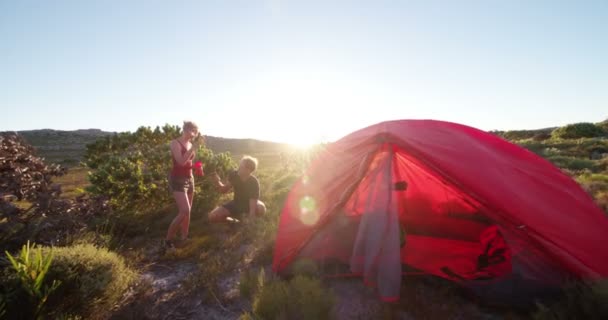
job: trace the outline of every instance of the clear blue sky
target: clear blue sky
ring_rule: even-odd
[[[186,119],[197,121],[205,134],[229,137],[244,137],[302,143],[337,138],[355,129],[384,120],[407,118],[431,118],[458,122],[484,129],[531,129],[577,122],[598,122],[608,117],[608,1],[520,1],[510,0],[462,1],[254,1],[130,1],[0,1],[0,130],[100,128],[109,131],[131,131],[140,126],[179,124]]]

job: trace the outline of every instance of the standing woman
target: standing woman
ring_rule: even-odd
[[[192,205],[194,189],[194,179],[192,171],[194,157],[202,142],[202,137],[199,136],[198,127],[194,122],[188,121],[184,121],[182,135],[178,138],[171,141],[170,146],[172,157],[173,166],[169,176],[169,187],[172,192],[178,208],[178,213],[169,227],[165,240],[165,247],[171,248],[175,247],[174,239],[179,231],[180,233],[182,242],[187,239],[190,221],[190,214]]]

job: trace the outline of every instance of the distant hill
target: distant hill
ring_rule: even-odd
[[[546,128],[527,130],[511,130],[503,131],[495,130],[490,132],[498,135],[508,140],[537,139],[541,139],[539,140],[545,139],[550,137],[552,132],[559,127],[550,127]]]
[[[44,157],[47,162],[70,166],[78,164],[86,149],[86,145],[95,141],[100,138],[115,134],[112,132],[108,132],[97,129],[86,129],[67,131],[48,129],[18,131],[37,151],[39,156]]]
[[[96,129],[85,129],[69,131],[46,129],[18,131],[29,143],[37,149],[39,155],[43,157],[49,162],[70,166],[76,165],[81,161],[86,149],[86,145],[103,137],[116,134],[116,132],[109,132]],[[225,138],[205,135],[207,147],[216,153],[223,152],[228,152],[237,157],[244,154],[251,154],[257,156],[268,154],[276,154],[293,149],[289,144],[252,139]],[[550,138],[552,133],[557,127],[528,130],[513,130],[501,131],[495,130],[490,132],[517,143],[524,140],[529,139],[539,142]],[[594,124],[608,132],[608,119],[601,122]],[[539,146],[531,146],[524,143],[524,147],[530,148]],[[588,153],[588,150],[579,150],[583,153]],[[593,148],[594,144],[588,147]]]
[[[37,151],[39,155],[45,158],[47,162],[56,163],[67,166],[73,166],[78,164],[81,160],[86,150],[86,145],[104,137],[116,134],[116,132],[109,132],[96,129],[84,129],[67,131],[48,129],[18,131]],[[283,151],[289,148],[288,144],[279,143],[252,139],[238,139],[209,136],[205,136],[207,147],[216,153],[221,152],[229,152],[234,155],[269,153],[275,153]]]

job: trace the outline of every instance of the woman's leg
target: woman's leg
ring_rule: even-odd
[[[189,231],[189,227],[191,214],[191,210],[193,202],[193,190],[191,190],[187,193],[188,197],[188,205],[189,203],[188,211],[187,215],[182,219],[181,224],[181,237],[183,241],[187,238]]]
[[[189,217],[190,210],[190,206],[188,197],[186,192],[173,192],[174,198],[177,204],[178,208],[178,215],[174,219],[169,227],[166,238],[166,240],[172,240],[176,235],[176,234],[180,229],[183,219]]]

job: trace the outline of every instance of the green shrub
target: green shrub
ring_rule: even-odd
[[[576,181],[592,196],[597,197],[600,193],[608,191],[608,175],[600,174],[595,174],[587,172],[576,177]]]
[[[242,297],[246,297],[250,299],[256,294],[257,294],[264,285],[266,281],[266,276],[263,268],[261,268],[258,273],[250,269],[242,273],[240,277],[239,286],[239,291]]]
[[[603,172],[606,174],[608,174],[608,157],[606,157],[600,160],[596,160],[596,164],[598,171]]]
[[[533,319],[538,320],[595,319],[608,319],[608,285],[608,280],[604,280],[591,285],[580,283],[573,283],[564,287],[562,299],[548,306],[538,304],[538,311],[533,314]]]
[[[608,216],[608,192],[600,192],[596,194],[595,194],[594,198],[597,205],[604,210],[604,211]]]
[[[303,276],[297,276],[288,282],[279,280],[273,280],[265,284],[261,291],[256,296],[253,303],[253,311],[254,315],[263,319],[330,319],[330,312],[335,300],[334,294],[324,288],[318,279],[313,279]]]
[[[542,152],[542,156],[545,157],[553,157],[557,156],[562,155],[562,151],[559,149],[555,147],[547,147],[549,148],[545,148]]]
[[[45,305],[51,293],[57,289],[61,282],[54,279],[50,285],[45,284],[45,279],[53,258],[53,254],[52,249],[48,250],[43,256],[42,251],[42,247],[30,246],[29,240],[22,248],[18,257],[13,257],[8,251],[6,254],[21,285],[21,287],[27,294],[31,301],[31,305],[33,312],[33,318],[42,318]]]
[[[531,138],[535,141],[543,141],[547,140],[551,138],[551,132],[546,132],[546,131],[544,132],[537,133]]]
[[[605,183],[608,187],[608,174],[594,174],[588,173],[590,174],[586,174],[581,178],[586,181],[597,182]]]
[[[289,287],[287,282],[275,280],[264,285],[261,291],[257,295],[253,303],[253,310],[255,315],[267,320],[272,320],[278,318],[280,315],[285,316],[287,315],[288,303]]]
[[[567,156],[562,156],[558,155],[556,156],[549,156],[547,159],[557,166],[563,169],[575,170],[582,170],[587,169],[593,171],[597,170],[595,162],[593,160],[583,159]]]
[[[606,134],[605,130],[601,127],[594,125],[596,124],[583,122],[584,123],[580,123],[570,124],[556,129],[552,132],[552,136],[556,138],[567,139],[589,138],[605,136]]]
[[[527,140],[522,140],[516,141],[517,144],[522,147],[527,149],[532,152],[538,155],[543,156],[543,152],[545,151],[546,147],[544,143],[543,142],[535,141],[531,139],[525,139]]]
[[[290,267],[290,273],[294,275],[301,275],[311,277],[315,277],[319,275],[319,269],[317,264],[315,261],[308,259],[299,259],[293,263]]]
[[[53,249],[55,258],[48,274],[48,278],[60,280],[62,284],[48,302],[58,314],[69,314],[87,316],[107,311],[116,304],[135,279],[136,273],[128,267],[120,256],[103,248],[98,248],[89,244],[82,244],[69,247],[57,247]]]
[[[501,136],[506,139],[511,141],[516,140],[528,139],[541,140],[545,140],[550,134],[552,129],[548,129],[528,130],[512,130],[503,132],[499,132],[499,136]]]
[[[86,189],[94,194],[104,195],[110,198],[112,206],[122,212],[148,210],[170,202],[171,195],[168,186],[168,176],[172,163],[169,142],[181,134],[179,127],[166,125],[161,130],[158,126],[154,131],[147,127],[141,127],[134,133],[127,132],[103,139],[87,146],[85,158],[85,164],[92,170],[89,174],[90,186]],[[201,147],[197,152],[197,159],[205,164],[204,171],[209,172],[217,171],[223,173],[235,166],[229,154],[220,154],[214,155],[211,150]],[[219,194],[210,181],[198,177],[194,179],[197,183],[196,202],[202,196],[203,203],[212,206],[219,197]]]

